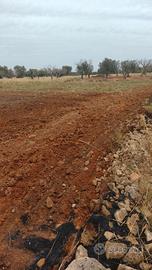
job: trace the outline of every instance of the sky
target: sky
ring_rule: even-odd
[[[120,60],[127,59],[145,59],[152,58],[152,0],[66,0],[38,0],[34,1],[30,0],[0,0],[0,65],[5,65],[12,67],[17,64],[29,67],[40,67],[70,65],[74,67],[81,59],[92,60],[93,64],[97,67],[99,62],[108,57]]]

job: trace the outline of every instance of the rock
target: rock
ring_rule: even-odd
[[[101,184],[101,179],[99,178],[95,178],[92,180],[92,184],[95,186],[97,186],[100,182]]]
[[[151,254],[152,252],[152,243],[148,244],[146,244],[145,247],[147,251],[147,252]]]
[[[118,177],[122,176],[123,173],[122,172],[120,169],[117,169],[116,172],[117,176],[120,176]]]
[[[108,216],[110,216],[110,212],[106,207],[105,205],[102,205],[102,214],[107,217]]]
[[[84,246],[88,246],[92,244],[94,240],[97,236],[98,234],[92,224],[87,224],[84,229],[81,235],[80,244],[81,242]]]
[[[97,199],[93,199],[92,201],[91,199],[90,206],[90,211],[92,212],[96,212],[100,211],[101,205],[101,200],[99,199],[95,200]]]
[[[49,209],[53,207],[53,202],[51,198],[49,197],[47,197],[46,204],[47,208],[49,208]]]
[[[103,204],[108,208],[111,209],[112,207],[112,203],[107,200],[103,200]]]
[[[46,259],[45,258],[41,258],[37,263],[37,265],[40,269],[41,268],[45,265]]]
[[[86,249],[81,245],[79,245],[76,251],[75,259],[76,258],[77,259],[85,257],[88,257],[88,253],[87,249]]]
[[[140,264],[140,269],[143,270],[151,270],[152,268],[152,264],[149,264],[144,262]]]
[[[119,202],[118,205],[120,209],[125,208],[126,210],[126,211],[130,212],[131,210],[130,204],[130,200],[129,199],[125,199],[125,201],[123,202]]]
[[[140,201],[141,200],[141,196],[139,192],[138,187],[138,186],[134,184],[132,185],[127,185],[125,189],[125,192],[127,192],[131,198],[132,199],[136,202]]]
[[[72,208],[75,208],[76,206],[76,204],[72,204]]]
[[[85,160],[85,166],[88,166],[90,162],[88,159],[86,162]]]
[[[135,265],[139,265],[144,259],[143,254],[144,253],[140,251],[137,247],[133,246],[129,249],[129,251],[128,252],[123,259],[124,262],[128,264]]]
[[[113,242],[107,241],[105,246],[106,258],[109,259],[119,259],[123,258],[127,251],[127,245],[123,243]]]
[[[127,212],[125,208],[123,208],[121,209],[116,211],[114,215],[117,222],[118,223],[122,223],[126,216],[127,216]]]
[[[147,229],[145,230],[146,240],[147,242],[152,241],[152,232]]]
[[[106,268],[95,259],[93,258],[86,257],[85,259],[85,257],[83,258],[77,259],[71,262],[70,265],[65,269],[68,270],[85,270],[83,269],[88,270],[106,270]]]
[[[110,240],[114,238],[115,236],[115,234],[109,231],[106,231],[104,234],[105,238],[108,240]]]
[[[130,176],[130,180],[133,182],[135,182],[139,180],[141,176],[137,173],[135,172],[133,172]]]
[[[139,244],[135,236],[130,234],[130,235],[127,236],[126,239],[128,241],[133,245],[138,245]]]
[[[112,182],[108,183],[108,185],[109,189],[117,194],[119,194],[119,191],[116,187],[115,183],[113,182]]]
[[[133,214],[132,216],[127,219],[127,226],[131,234],[135,235],[136,236],[139,230],[139,228],[137,222],[138,220],[139,222],[139,218],[138,214]]]
[[[117,269],[118,270],[137,270],[134,268],[130,267],[126,265],[120,264]]]

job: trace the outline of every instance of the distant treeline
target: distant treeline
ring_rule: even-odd
[[[130,76],[131,73],[141,73],[141,75],[145,75],[152,72],[152,60],[131,60],[119,61],[108,58],[106,58],[101,62],[100,61],[99,66],[98,71],[94,72],[94,67],[91,61],[81,60],[76,66],[76,71],[72,73],[72,67],[67,65],[63,66],[60,68],[51,67],[38,69],[34,68],[26,69],[25,66],[16,65],[13,69],[9,68],[6,66],[0,66],[0,79],[5,78],[12,78],[14,77],[19,78],[30,77],[31,79],[43,77],[51,77],[53,80],[53,77],[59,77],[71,75],[80,75],[83,80],[83,76],[88,76],[88,78],[93,74],[98,74],[102,76],[107,78],[111,74],[122,74],[125,79]]]

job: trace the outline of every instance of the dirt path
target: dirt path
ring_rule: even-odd
[[[31,255],[27,256],[23,251],[21,259],[19,250],[15,247],[10,247],[9,236],[18,230],[22,231],[22,235],[34,234],[45,235],[45,233],[40,232],[39,227],[43,224],[47,224],[51,218],[57,225],[74,216],[74,221],[78,228],[89,214],[89,204],[91,199],[95,199],[97,195],[92,183],[93,177],[101,177],[109,164],[103,159],[107,154],[113,150],[115,137],[121,135],[121,132],[127,130],[127,123],[137,115],[141,110],[141,102],[152,93],[151,89],[145,89],[142,91],[131,91],[120,94],[74,94],[56,93],[38,94],[14,92],[10,93],[0,92],[0,201],[0,239],[1,243],[0,254],[8,263],[8,269],[17,270],[22,269],[29,259]],[[51,210],[46,207],[46,200],[49,195],[53,202],[53,206]],[[26,213],[30,220],[26,226],[21,221],[22,218]],[[104,182],[101,188],[103,192],[106,187]],[[9,268],[9,260],[11,263],[11,268]]]

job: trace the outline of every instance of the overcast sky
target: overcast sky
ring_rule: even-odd
[[[152,0],[67,0],[38,0],[34,1],[30,0],[0,0],[0,65],[4,65],[13,66],[18,63],[27,67],[41,67],[50,65],[55,66],[61,66],[65,64],[69,64],[73,66],[81,59],[92,59],[95,65],[105,57],[109,57],[118,59],[143,58],[152,58]]]

